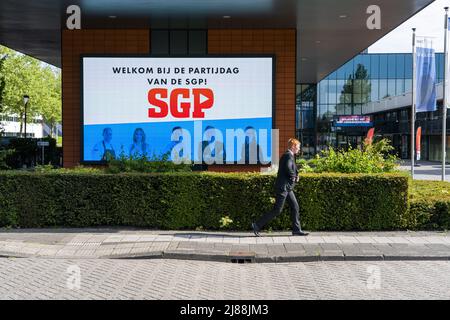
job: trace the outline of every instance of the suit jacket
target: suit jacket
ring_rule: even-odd
[[[295,159],[294,155],[290,151],[286,151],[282,156],[279,163],[279,167],[277,176],[275,184],[275,188],[277,193],[289,191],[292,191],[294,188],[298,174],[297,165],[296,167]]]

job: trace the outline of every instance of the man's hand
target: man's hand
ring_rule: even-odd
[[[296,176],[295,181],[296,182],[298,183],[299,181],[299,176]]]

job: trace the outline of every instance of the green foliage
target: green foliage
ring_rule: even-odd
[[[7,57],[7,55],[0,52],[0,112],[2,112],[3,108],[3,94],[5,87],[6,84],[5,79],[4,64]]]
[[[327,172],[354,173],[372,173],[393,172],[396,170],[398,158],[394,155],[390,154],[393,148],[387,139],[383,139],[373,144],[364,144],[362,149],[353,149],[350,147],[348,151],[342,150],[336,150],[332,148],[323,151],[314,158],[308,161],[302,161],[298,162],[301,172],[314,172],[318,173]]]
[[[10,168],[7,163],[7,159],[10,155],[14,153],[14,151],[13,149],[9,149],[5,150],[0,149],[0,170],[5,170]]]
[[[103,168],[93,167],[84,166],[80,165],[73,168],[58,168],[52,165],[38,165],[33,168],[33,172],[40,173],[62,174],[100,174],[104,173],[104,172]]]
[[[450,230],[450,182],[434,181],[430,181],[414,180],[410,179],[410,211],[411,220],[410,224],[413,229],[421,229],[434,230],[439,229]]]
[[[220,227],[223,228],[230,228],[230,227],[233,222],[233,221],[229,216],[225,216],[220,219]]]
[[[0,57],[4,58],[1,64],[0,93],[1,112],[7,114],[18,114],[22,120],[24,113],[24,108],[23,95],[29,95],[30,99],[27,105],[27,121],[31,121],[36,115],[42,115],[46,121],[52,126],[61,121],[61,74],[53,69],[49,66],[45,66],[38,60],[29,56],[24,55],[0,45]]]
[[[183,172],[192,171],[191,165],[181,164],[176,164],[172,161],[168,161],[168,153],[162,156],[158,156],[154,155],[150,157],[144,155],[134,156],[127,156],[123,153],[117,158],[107,159],[108,164],[105,170],[107,174],[108,173],[113,173],[136,172],[143,173],[166,172]]]
[[[4,171],[0,173],[0,226],[33,227],[63,226],[68,227],[121,226],[149,227],[163,229],[217,229],[249,230],[251,223],[273,207],[274,190],[274,175],[182,172],[158,174],[126,173],[118,174],[67,172],[53,171],[49,173]],[[386,230],[407,228],[408,177],[392,174],[374,175],[354,174],[304,174],[295,190],[299,202],[302,225],[306,230]],[[283,214],[268,225],[266,229],[289,230],[291,226],[288,205]]]
[[[38,139],[23,138],[10,138],[8,143],[5,147],[5,149],[12,150],[7,152],[5,159],[5,161],[9,168],[16,169],[21,168],[24,164],[28,167],[33,166],[37,160],[36,157],[37,155],[41,155],[42,149],[37,146]],[[39,139],[40,140],[49,142],[49,146],[45,148],[44,152],[45,152],[44,160],[47,163],[59,164],[59,160],[60,151],[56,147],[56,140],[48,137],[46,138]]]

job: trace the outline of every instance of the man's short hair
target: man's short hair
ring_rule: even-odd
[[[300,145],[300,141],[294,138],[290,138],[288,141],[288,148],[290,148],[294,145]]]

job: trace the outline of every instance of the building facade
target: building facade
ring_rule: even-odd
[[[379,0],[377,4],[382,12],[391,13],[383,16],[383,29],[367,28],[367,21],[374,18],[366,12],[373,4],[370,0],[352,1],[268,0],[246,1],[229,0],[143,1],[132,0],[119,2],[110,0],[94,1],[73,0],[69,3],[50,0],[36,1],[17,0],[0,2],[0,11],[7,19],[0,26],[0,43],[62,69],[62,92],[63,162],[65,167],[74,167],[82,161],[82,119],[83,102],[81,60],[84,55],[170,57],[189,57],[272,56],[274,61],[273,88],[272,129],[278,129],[279,155],[286,149],[288,138],[298,135],[311,155],[330,142],[361,138],[362,132],[342,135],[332,128],[330,120],[333,116],[343,114],[361,114],[363,104],[370,100],[402,92],[408,88],[408,76],[405,68],[401,76],[387,66],[393,61],[397,63],[397,58],[381,57],[375,62],[368,56],[358,56],[333,74],[332,71],[381,38],[400,24],[433,2],[428,0]],[[237,165],[219,166],[208,168],[222,171],[259,170],[259,166]],[[379,80],[368,93],[368,75]],[[361,59],[361,64],[369,69],[358,68],[359,63],[355,59]]]
[[[389,138],[400,158],[410,158],[410,131],[412,72],[412,55],[407,53],[391,54],[370,54],[364,53],[358,55],[349,61],[316,84],[305,84],[297,85],[296,109],[297,117],[297,135],[303,143],[305,157],[309,157],[331,146],[335,148],[356,147],[361,145],[370,128],[374,126],[376,136]],[[438,92],[437,111],[431,112],[417,113],[416,128],[422,126],[422,160],[438,160],[440,152],[440,134],[442,118],[442,84],[444,72],[444,57],[442,53],[436,53],[436,68]],[[360,123],[344,126],[337,120],[344,116],[370,116],[370,123]]]

